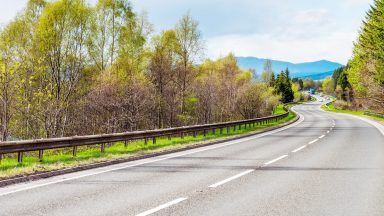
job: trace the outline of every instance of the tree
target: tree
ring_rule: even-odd
[[[288,103],[293,101],[294,97],[294,93],[292,89],[292,85],[290,79],[289,71],[288,68],[284,71],[280,71],[282,72],[277,76],[277,79],[275,85],[275,92],[282,95],[282,99],[281,99],[283,103]]]
[[[181,19],[175,28],[176,36],[178,43],[178,53],[180,60],[180,66],[178,70],[178,74],[177,81],[180,89],[181,99],[180,98],[181,106],[181,113],[185,115],[185,101],[187,97],[189,85],[196,75],[193,70],[193,66],[195,62],[200,55],[202,50],[202,45],[201,34],[198,28],[198,22],[192,19],[190,15],[186,13]]]
[[[274,73],[272,67],[272,61],[268,59],[266,59],[263,67],[263,71],[261,75],[262,82],[266,83],[270,86],[274,86],[274,82],[275,78]]]
[[[384,0],[375,0],[369,11],[367,13],[365,20],[361,29],[359,37],[355,45],[352,59],[349,62],[349,67],[347,70],[348,77],[352,85],[358,94],[360,98],[364,98],[368,105],[370,105],[374,108],[380,109],[384,106],[384,48],[383,44],[384,26]]]
[[[45,110],[44,115],[47,137],[63,136],[69,119],[69,110],[76,99],[77,88],[83,74],[82,74],[87,58],[85,45],[89,32],[89,21],[90,9],[83,0],[60,0],[47,5],[40,18],[37,29],[36,38],[41,63],[40,67],[44,72],[41,78],[46,79],[44,89],[48,90],[46,93]]]
[[[114,63],[118,55],[119,49],[118,43],[121,36],[124,25],[129,20],[133,19],[134,15],[129,2],[124,0],[98,0],[91,17],[90,29],[91,33],[87,42],[90,58],[98,69],[99,71],[103,71]]]
[[[168,127],[172,127],[174,124],[175,116],[176,112],[175,107],[177,106],[176,97],[177,92],[176,85],[174,82],[175,78],[176,69],[177,45],[178,47],[175,31],[169,29],[153,39],[153,49],[148,70],[150,78],[154,85],[156,89],[156,96],[157,124],[158,128]]]

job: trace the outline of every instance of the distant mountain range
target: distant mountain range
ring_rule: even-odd
[[[313,62],[299,63],[293,63],[284,61],[272,60],[272,67],[274,72],[277,73],[288,68],[290,70],[292,78],[304,78],[316,80],[321,80],[327,77],[332,76],[334,70],[343,66],[343,65],[338,63],[325,60],[317,61]],[[264,64],[266,60],[261,58],[251,57],[237,57],[240,68],[245,69],[255,69],[259,75],[263,70]]]

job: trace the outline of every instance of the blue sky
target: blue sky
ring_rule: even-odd
[[[239,56],[252,56],[299,62],[310,61],[324,59],[346,63],[352,52],[353,42],[356,38],[366,11],[374,0],[246,0],[132,0],[134,8],[137,12],[146,11],[150,21],[154,24],[156,32],[171,28],[175,25],[181,16],[189,11],[194,18],[199,21],[201,30],[205,41],[206,57],[215,58],[225,55],[229,52],[233,52]],[[0,0],[1,4],[0,11],[0,23],[5,24],[19,11],[23,8],[27,0]],[[92,4],[97,0],[87,0]]]

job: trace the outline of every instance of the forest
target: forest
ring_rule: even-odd
[[[219,122],[269,116],[280,102],[289,102],[302,95],[293,92],[288,69],[277,76],[273,76],[273,82],[256,82],[254,72],[240,69],[233,53],[216,60],[204,59],[204,41],[197,22],[187,12],[172,28],[156,34],[145,13],[135,13],[130,3],[125,0],[99,0],[96,5],[90,5],[83,0],[30,0],[25,8],[9,23],[0,29],[0,106],[1,140],[31,139],[142,130]]]
[[[335,95],[340,100],[334,105],[338,105],[344,109],[369,109],[378,112],[384,112],[384,48],[383,44],[384,40],[384,0],[375,0],[367,14],[360,30],[360,33],[354,46],[353,54],[346,67],[336,70],[332,78],[326,79],[323,83],[323,89],[326,93]]]

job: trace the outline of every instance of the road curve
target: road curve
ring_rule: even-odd
[[[43,180],[0,188],[0,215],[147,215],[306,215],[384,215],[384,135],[376,127],[362,120],[345,115],[327,113],[319,109],[321,103],[312,103],[297,106],[293,108],[302,116],[300,121],[292,125],[276,131],[211,146],[148,159],[65,175]]]

